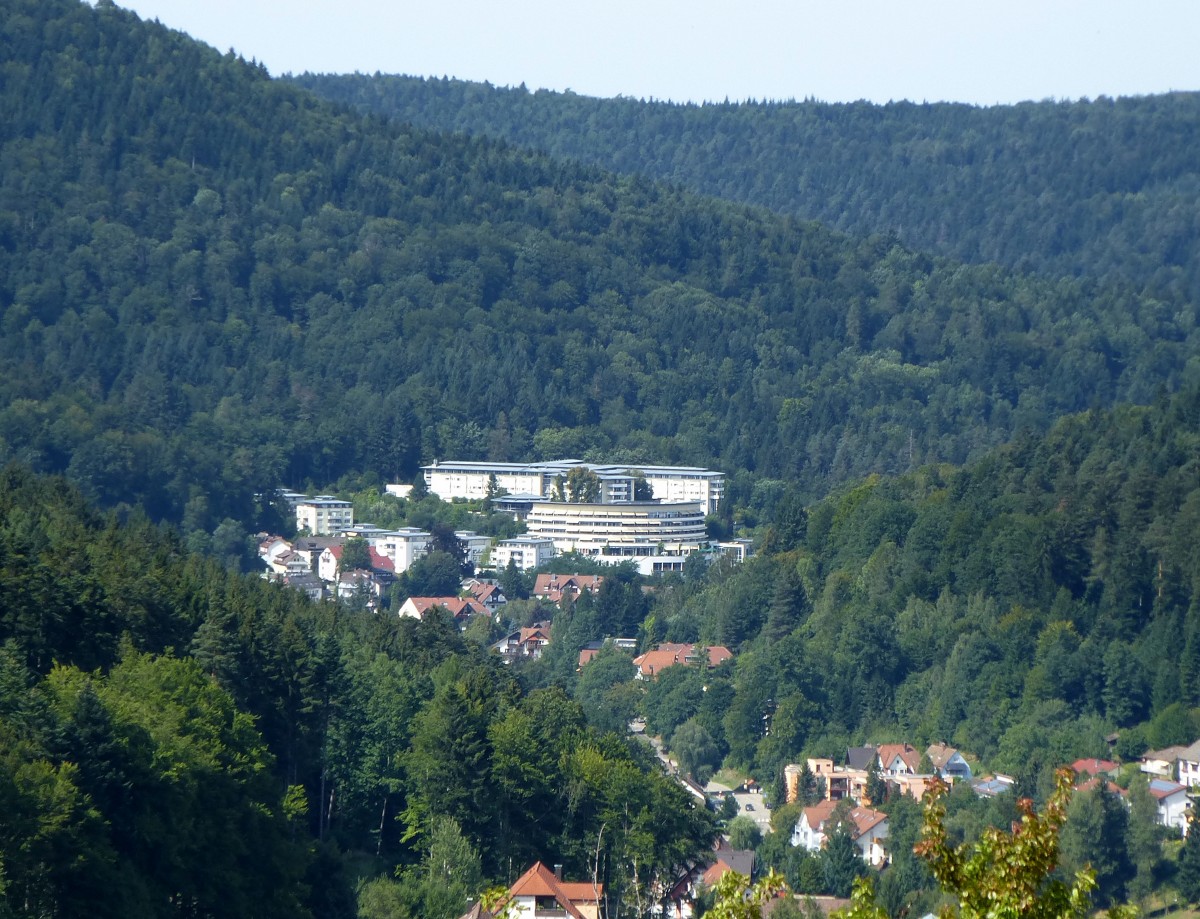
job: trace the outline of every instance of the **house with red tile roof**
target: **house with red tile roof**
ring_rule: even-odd
[[[409,597],[399,609],[398,615],[416,618],[422,618],[427,612],[435,607],[439,607],[450,613],[461,626],[473,616],[491,616],[490,611],[484,606],[473,598],[451,597]]]
[[[887,776],[907,775],[915,775],[918,771],[921,757],[914,747],[906,742],[899,744],[881,744],[878,748],[878,759],[880,771]]]
[[[878,868],[889,859],[883,842],[888,837],[888,816],[882,812],[867,807],[859,806],[844,812],[851,825],[851,835],[863,860]],[[828,834],[833,828],[839,804],[830,800],[823,800],[815,805],[804,808],[793,831],[791,845],[802,846],[812,852],[818,852],[824,845]]]
[[[574,600],[585,592],[594,594],[598,592],[604,580],[603,576],[579,575],[538,574],[531,596],[559,605],[564,597]]]
[[[547,919],[551,917],[569,917],[573,919],[599,919],[604,889],[603,884],[587,882],[567,882],[562,880],[559,871],[552,871],[538,860],[508,890],[508,898],[504,903],[513,919]],[[483,919],[491,916],[477,904],[463,919]]]
[[[1069,767],[1080,781],[1085,775],[1094,777],[1103,775],[1108,776],[1115,776],[1119,770],[1119,765],[1111,761],[1094,758],[1077,759]]]
[[[725,646],[708,646],[678,643],[662,643],[655,649],[635,658],[634,663],[637,668],[636,678],[640,680],[649,680],[654,678],[666,668],[677,665],[693,666],[699,664],[702,659],[707,660],[708,668],[713,668],[732,658],[733,654]]]
[[[516,630],[493,644],[492,649],[504,657],[506,663],[519,659],[538,659],[551,639],[551,624],[547,622],[537,622],[532,626]]]

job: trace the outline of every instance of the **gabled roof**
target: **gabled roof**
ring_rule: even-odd
[[[1186,787],[1178,783],[1163,779],[1152,779],[1149,784],[1149,788],[1151,795],[1160,801],[1186,791]]]
[[[533,591],[533,596],[549,599],[553,602],[559,602],[565,594],[576,595],[585,591],[596,592],[600,587],[604,580],[603,576],[595,575],[572,575],[538,574]]]
[[[944,743],[936,743],[929,746],[925,752],[937,771],[944,768],[956,754],[958,756],[958,750]]]
[[[470,592],[473,597],[480,602],[486,604],[490,602],[499,603],[503,601],[504,597],[501,590],[498,585],[485,583],[480,583],[470,587]]]
[[[419,615],[423,615],[432,608],[439,607],[445,609],[456,618],[472,614],[491,615],[490,611],[480,603],[472,598],[448,597],[409,597],[406,602],[412,604],[412,606]]]
[[[1100,784],[1101,779],[1094,775],[1082,783],[1076,786],[1076,791],[1083,792],[1091,791],[1097,788]],[[1128,796],[1127,790],[1120,787],[1110,780],[1104,779],[1104,786],[1106,791],[1124,798]]]
[[[1111,761],[1095,758],[1077,759],[1069,766],[1077,776],[1085,773],[1092,776],[1114,773],[1118,768],[1118,764]]]
[[[723,876],[730,871],[735,871],[748,877],[753,875],[755,859],[755,854],[753,850],[740,850],[732,848],[725,840],[720,839],[714,849],[715,860],[705,871],[702,878],[705,885],[711,887]]]
[[[836,806],[837,802],[828,799],[824,799],[816,804],[803,808],[802,817],[812,831],[820,831],[823,824],[828,820]]]
[[[886,814],[866,807],[858,806],[849,811],[849,816],[854,826],[852,837],[857,839],[888,819]],[[812,831],[824,833],[824,827],[832,816],[838,802],[824,800],[815,805],[803,809],[801,819],[805,820]]]
[[[716,667],[733,656],[727,647],[715,645],[709,646],[682,643],[662,643],[655,649],[635,658],[633,662],[643,676],[654,676],[666,668],[678,664],[691,665],[699,662],[701,652],[706,653],[709,668]]]
[[[858,839],[888,819],[887,814],[865,807],[860,806],[853,809],[850,815],[856,827],[854,838]]]
[[[865,746],[847,748],[847,767],[854,769],[865,770],[869,768],[870,764],[876,757],[878,751],[876,747],[870,744],[863,745]]]
[[[603,885],[577,882],[564,882],[557,879],[552,871],[538,860],[509,889],[509,898],[526,897],[553,897],[567,915],[577,919],[586,919],[575,904],[580,902],[595,903],[603,894]]]
[[[894,762],[898,757],[908,769],[915,773],[918,769],[920,762],[920,755],[908,742],[899,744],[881,744],[878,748],[878,755],[882,770],[889,770]]]

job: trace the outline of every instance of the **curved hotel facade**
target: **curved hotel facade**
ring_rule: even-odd
[[[707,546],[704,505],[698,501],[667,503],[652,502],[606,503],[578,503],[534,501],[526,521],[529,536],[552,539],[558,552],[574,551],[584,555],[630,558],[657,556],[682,557]]]

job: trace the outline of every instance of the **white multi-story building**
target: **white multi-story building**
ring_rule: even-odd
[[[593,472],[601,481],[600,503],[631,503],[635,497],[635,482],[639,477],[645,480],[655,500],[666,502],[699,502],[706,514],[715,513],[723,493],[724,477],[722,473],[696,467],[648,466],[633,464],[594,464],[572,459],[535,463],[501,463],[445,461],[422,467],[428,491],[445,500],[461,499],[481,500],[487,496],[490,483],[511,495],[552,496],[559,481],[564,481],[572,469],[582,468]]]
[[[524,536],[500,541],[492,550],[490,558],[490,566],[498,571],[506,569],[511,559],[519,570],[532,570],[555,556],[556,550],[553,540],[543,537]]]
[[[353,508],[351,502],[338,499],[332,496],[322,495],[297,501],[295,505],[296,525],[299,531],[318,536],[330,536],[353,526]]]
[[[369,541],[379,554],[392,561],[396,575],[404,572],[418,559],[424,556],[428,551],[431,534],[417,528],[407,527],[381,533],[372,537]]]
[[[635,502],[622,504],[582,503],[541,501],[533,503],[526,522],[529,536],[550,538],[559,552],[575,551],[585,555],[605,557],[618,561],[628,558],[659,556],[682,558],[707,546],[704,511],[700,502],[661,503],[655,502]]]

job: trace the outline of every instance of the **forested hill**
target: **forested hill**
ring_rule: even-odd
[[[354,472],[411,479],[421,460],[579,456],[635,462],[686,462],[800,481],[811,495],[849,477],[973,457],[1024,427],[1043,428],[1062,413],[1122,401],[1149,401],[1160,386],[1176,389],[1200,343],[1194,309],[1091,281],[1049,282],[930,258],[883,237],[855,240],[784,217],[520,151],[499,142],[421,130],[340,109],[247,63],[115,8],[66,0],[3,0],[0,123],[0,459],[14,457],[43,472],[64,472],[105,505],[136,504],[201,536],[250,517],[255,496],[283,485],[322,487]]]
[[[724,644],[739,652],[728,681],[707,680],[708,695],[681,681],[655,688],[645,699],[650,726],[667,734],[695,716],[730,759],[756,774],[772,775],[801,754],[835,756],[863,740],[949,741],[981,758],[988,766],[1034,781],[1078,757],[1107,755],[1106,735],[1120,730],[1118,752],[1127,762],[1148,748],[1191,742],[1200,725],[1200,558],[1195,537],[1200,525],[1200,388],[1193,387],[1153,406],[1091,411],[1062,420],[1046,435],[1023,437],[964,468],[926,467],[900,477],[872,477],[807,508],[786,493],[777,500],[764,551],[724,580],[664,597],[652,623],[661,638]],[[773,714],[770,733],[761,731],[764,711]]]
[[[534,859],[561,861],[573,876],[598,878],[616,905],[636,898],[710,845],[713,823],[687,791],[660,769],[647,748],[589,728],[579,707],[559,690],[526,691],[486,647],[464,639],[449,615],[418,620],[310,602],[301,592],[226,571],[219,563],[186,552],[176,535],[139,519],[124,526],[93,511],[69,485],[11,466],[0,470],[0,782],[5,817],[0,825],[0,916],[346,919],[360,914],[452,919],[495,880],[509,883]],[[354,886],[362,878],[392,897],[389,908],[357,912]]]
[[[305,74],[294,79],[317,93],[420,126],[502,137],[523,145],[615,169],[671,180],[696,190],[822,222],[856,235],[893,232],[907,245],[974,263],[990,261],[1055,276],[1120,277],[1193,302],[1200,298],[1200,158],[1200,93],[1073,102],[1035,102],[985,108],[954,104],[800,102],[684,105],[505,88],[453,80],[387,76]]]

